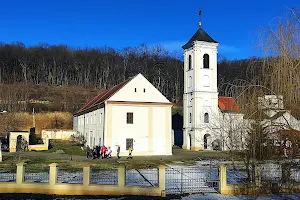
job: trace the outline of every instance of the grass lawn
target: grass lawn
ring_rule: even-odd
[[[70,155],[75,155],[84,156],[86,155],[85,151],[82,151],[80,146],[73,146],[69,141],[63,140],[52,140],[51,142],[52,148],[46,151],[41,151],[39,152],[50,153],[61,153],[59,152]]]
[[[104,159],[86,160],[85,155],[85,151],[81,150],[80,146],[72,146],[70,142],[56,140],[58,141],[53,142],[53,147],[47,151],[38,151],[40,152],[32,151],[23,153],[20,155],[17,153],[3,153],[3,162],[0,163],[0,168],[10,168],[14,169],[16,165],[14,165],[20,161],[26,162],[26,169],[29,171],[46,171],[49,169],[48,165],[52,163],[58,163],[58,167],[68,169],[78,169],[83,167],[84,165],[89,164],[94,168],[99,168],[106,169],[117,168],[120,162],[125,163],[127,168],[151,168],[156,167],[161,164],[191,165],[193,165],[198,160],[209,160],[213,159],[222,160],[229,160],[230,156],[227,152],[207,151],[201,151],[197,152],[188,150],[184,150],[178,147],[173,147],[173,155],[169,156],[133,156],[133,160],[127,160],[125,156],[118,160],[116,158],[108,159]]]

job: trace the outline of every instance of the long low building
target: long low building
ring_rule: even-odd
[[[104,145],[112,148],[114,156],[119,145],[120,147],[120,156],[128,155],[128,150],[131,145],[133,148],[133,155],[172,155],[171,134],[171,111],[172,103],[153,86],[141,73],[119,84],[108,90],[102,92],[83,107],[74,115],[74,130],[80,134],[85,136],[88,145],[91,147],[98,145]]]

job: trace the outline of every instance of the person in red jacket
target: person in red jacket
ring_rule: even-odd
[[[106,155],[107,149],[104,145],[101,150],[102,152],[101,151],[102,157],[102,159],[106,157]]]

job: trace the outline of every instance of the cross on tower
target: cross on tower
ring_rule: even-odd
[[[202,27],[202,22],[201,18],[202,10],[200,10],[198,14],[199,16],[199,27]]]

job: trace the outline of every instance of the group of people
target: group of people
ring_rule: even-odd
[[[86,158],[89,159],[93,159],[100,158],[98,159],[103,158],[101,159],[107,158],[111,158],[112,150],[109,146],[108,148],[105,146],[94,146],[92,149],[88,146],[90,145],[87,145],[86,150]]]
[[[89,159],[96,159],[112,158],[112,151],[111,147],[108,147],[108,149],[105,145],[101,146],[95,146],[91,149],[88,144],[86,148],[86,158]],[[129,150],[129,154],[127,158],[127,159],[131,158],[132,160],[132,154],[133,148],[131,147],[129,147],[128,152]],[[117,157],[119,160],[120,156],[120,146],[117,146],[116,153],[117,151]]]

